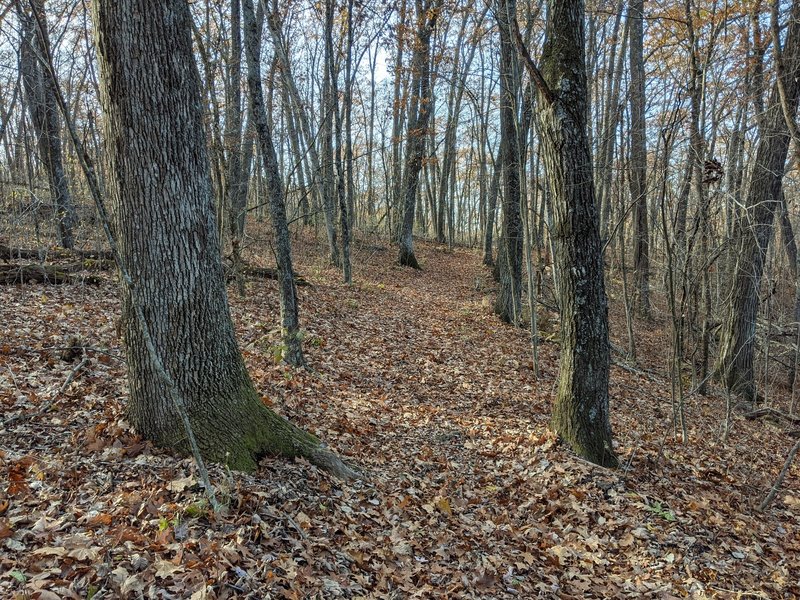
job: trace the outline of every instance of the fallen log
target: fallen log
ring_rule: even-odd
[[[30,265],[0,265],[0,284],[6,285],[28,283],[49,284],[53,285],[73,283],[83,283],[91,285],[98,285],[102,281],[99,277],[92,275],[83,276],[70,269],[70,264],[66,267],[55,265],[43,265],[34,264]]]
[[[279,275],[277,269],[269,267],[257,267],[244,264],[240,266],[241,273],[248,277],[258,278],[274,280],[278,280]],[[302,276],[294,272],[294,278],[295,284],[299,287],[310,286],[311,284]],[[225,264],[225,270],[226,278],[229,281],[235,278],[235,273],[232,266]]]
[[[73,259],[77,258],[94,260],[113,261],[113,257],[111,252],[103,250],[63,249],[43,249],[13,248],[4,244],[0,244],[0,259],[9,260],[26,259],[24,260],[67,259]]]
[[[760,418],[767,417],[779,420],[783,419],[792,423],[800,423],[800,416],[784,413],[773,408],[761,408],[742,415],[749,420],[754,420]]]

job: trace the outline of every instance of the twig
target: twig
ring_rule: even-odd
[[[19,392],[20,390],[19,386],[14,373],[10,366],[6,364],[6,366],[8,370],[11,375],[12,380],[17,391]]]
[[[62,393],[70,384],[73,380],[76,375],[84,366],[88,364],[89,358],[87,357],[84,348],[84,355],[78,365],[73,368],[68,375],[66,379],[59,389],[55,397],[51,399],[50,404],[54,401],[56,397]],[[44,408],[41,412],[45,412]]]
[[[74,379],[79,371],[88,364],[89,360],[84,351],[83,358],[70,372],[64,382],[53,396],[47,402],[42,405],[34,412],[29,414],[29,419],[32,419],[45,413],[50,409],[58,398]],[[3,428],[23,418],[25,413],[19,413],[10,417],[3,422]],[[16,380],[14,382],[16,386]]]
[[[778,492],[791,466],[795,456],[800,448],[800,440],[799,438],[790,451],[782,469],[777,479],[773,485],[765,499],[761,503],[758,508],[759,511],[763,511],[771,504]]]

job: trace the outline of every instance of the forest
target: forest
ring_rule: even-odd
[[[800,0],[1,0],[0,22],[0,599],[447,598],[800,598],[800,291],[796,228],[800,226]]]

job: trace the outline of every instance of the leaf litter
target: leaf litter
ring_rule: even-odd
[[[230,297],[240,344],[255,384],[273,408],[314,433],[367,474],[364,481],[342,482],[304,461],[264,458],[255,474],[233,473],[212,465],[212,478],[228,511],[211,513],[191,461],[173,456],[138,438],[123,419],[127,394],[123,347],[117,335],[118,293],[113,280],[98,286],[4,286],[0,291],[0,410],[0,597],[7,598],[625,598],[790,598],[800,596],[800,483],[795,465],[775,502],[764,514],[755,509],[778,473],[792,439],[772,424],[736,417],[728,443],[720,441],[725,400],[715,395],[688,399],[690,442],[684,445],[673,438],[664,342],[667,323],[637,324],[641,370],[612,367],[611,390],[615,443],[623,468],[612,472],[574,457],[546,428],[557,377],[557,344],[545,343],[540,347],[541,378],[534,378],[528,332],[503,326],[491,313],[491,277],[475,252],[420,244],[424,272],[395,267],[391,249],[361,247],[355,255],[355,285],[344,287],[337,272],[324,266],[313,242],[298,245],[296,263],[311,286],[300,289],[305,352],[313,370],[295,370],[276,362],[278,300],[274,282],[250,281],[247,298]],[[612,300],[612,341],[624,339],[624,317]],[[553,338],[558,318],[544,313],[542,338]],[[61,353],[77,340],[81,353],[69,363]]]

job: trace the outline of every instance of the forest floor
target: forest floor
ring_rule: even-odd
[[[214,515],[207,510],[193,464],[139,441],[123,420],[127,391],[122,346],[115,329],[120,307],[114,278],[108,273],[100,285],[0,285],[0,598],[500,598],[795,598],[800,596],[800,466],[794,465],[774,503],[764,513],[755,510],[773,483],[794,440],[777,423],[734,416],[728,443],[721,441],[726,402],[719,394],[687,398],[688,444],[674,437],[669,380],[664,376],[669,345],[665,319],[636,324],[639,362],[636,368],[611,368],[611,414],[621,469],[608,470],[583,462],[556,441],[547,428],[557,374],[556,317],[542,311],[541,377],[534,377],[529,332],[501,324],[491,313],[491,278],[477,252],[418,244],[422,272],[396,266],[394,249],[357,244],[353,286],[342,285],[337,271],[323,266],[321,247],[309,240],[296,248],[297,269],[312,285],[300,289],[304,345],[311,371],[296,370],[274,361],[278,304],[275,282],[250,280],[245,300],[231,288],[231,303],[241,347],[255,383],[272,408],[316,434],[365,473],[364,481],[339,481],[306,462],[264,458],[257,473],[247,475],[212,466],[212,478],[228,511]],[[612,341],[625,347],[623,312],[612,294]],[[66,354],[76,337],[87,350]]]

